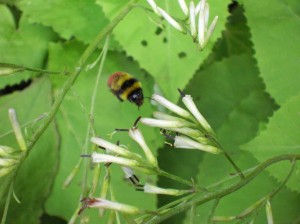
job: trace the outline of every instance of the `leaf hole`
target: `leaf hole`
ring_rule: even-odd
[[[148,44],[149,43],[145,40],[142,40],[141,43],[142,46],[146,47]]]
[[[185,52],[180,52],[179,54],[178,52],[178,56],[181,60],[182,59],[188,56],[187,55]]]
[[[160,35],[162,33],[163,29],[161,27],[157,27],[156,31],[155,32],[156,35]]]
[[[168,40],[165,36],[163,39],[163,43],[167,43],[168,41]]]

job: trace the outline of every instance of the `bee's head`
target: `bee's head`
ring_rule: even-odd
[[[141,88],[138,88],[129,95],[128,98],[129,101],[135,103],[139,108],[143,103],[144,99],[143,92]]]

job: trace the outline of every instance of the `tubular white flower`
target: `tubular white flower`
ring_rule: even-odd
[[[212,130],[210,126],[203,116],[202,115],[197,108],[191,96],[189,95],[185,95],[182,99],[183,102],[188,109],[193,115],[196,119],[203,127],[205,129],[210,132],[212,132]]]
[[[191,114],[187,111],[182,108],[171,102],[165,98],[159,95],[155,94],[153,94],[151,98],[166,108],[178,115],[185,118],[191,118]]]
[[[193,1],[191,1],[190,4],[190,11],[189,15],[190,21],[190,26],[191,34],[193,38],[196,38],[197,34],[196,25],[196,21],[195,6]]]
[[[169,189],[162,188],[146,183],[143,188],[143,189],[145,193],[158,194],[170,195],[174,196],[178,196],[191,192],[191,190],[185,190]]]
[[[10,121],[15,134],[15,136],[20,148],[22,151],[26,151],[27,150],[27,146],[25,140],[24,140],[22,132],[17,118],[16,111],[12,108],[11,107],[8,111]]]
[[[150,118],[141,118],[139,122],[152,127],[157,127],[166,129],[169,128],[176,128],[183,127],[185,123],[183,123],[179,121],[161,120]]]
[[[1,167],[0,172],[0,177],[2,177],[8,174],[13,171],[16,167],[17,166],[11,166],[9,167]]]
[[[178,2],[183,12],[186,16],[188,16],[189,12],[187,5],[185,1],[186,0],[178,0]]]
[[[200,0],[200,1],[197,5],[195,9],[195,14],[197,15],[202,9],[203,11],[205,6],[206,0]]]
[[[9,167],[14,165],[18,163],[18,160],[6,158],[0,158],[0,167]]]
[[[205,39],[205,43],[207,43],[211,36],[216,26],[218,20],[218,16],[215,16],[215,17],[210,26],[207,32],[207,35]]]
[[[132,214],[136,214],[140,213],[140,210],[136,207],[120,203],[107,200],[100,198],[87,198],[82,201],[85,203],[85,204],[82,210],[87,207],[94,208],[101,208],[115,210],[121,212]]]
[[[123,170],[125,174],[125,178],[127,179],[132,177],[134,175],[134,171],[131,169],[127,167],[122,167],[122,171]]]
[[[16,151],[16,150],[8,146],[4,146],[0,145],[0,156],[6,157],[9,156]]]
[[[197,149],[199,150],[208,152],[213,154],[217,154],[222,153],[222,151],[216,147],[214,146],[204,144],[198,143],[200,142],[195,141],[190,138],[183,136],[176,136],[175,138],[174,147],[179,148],[193,149]]]
[[[202,49],[204,47],[205,37],[205,23],[204,10],[200,10],[199,14],[198,27],[198,41]]]
[[[133,155],[133,153],[126,149],[122,147],[115,144],[109,142],[103,139],[96,137],[92,137],[91,140],[91,142],[99,146],[104,148],[109,151],[114,152],[116,154],[121,155],[127,157],[132,157]]]
[[[266,203],[266,208],[267,222],[268,224],[272,224],[274,223],[272,211],[271,204],[269,200],[267,200]]]
[[[158,13],[172,26],[179,31],[184,33],[185,32],[180,24],[175,20],[165,11],[159,7],[157,7]]]
[[[146,143],[144,138],[141,132],[138,128],[131,128],[129,131],[129,136],[140,145],[144,152],[148,161],[153,165],[156,166],[158,165],[157,161],[152,152]]]
[[[136,160],[127,159],[122,157],[118,157],[105,154],[97,153],[93,153],[92,155],[92,159],[93,163],[115,163],[124,166],[132,167],[136,167],[140,165],[139,162],[135,161]]]
[[[150,5],[154,12],[156,14],[160,16],[159,11],[158,13],[156,2],[155,4],[154,0],[147,0],[148,4]]]
[[[207,29],[209,17],[209,5],[207,2],[205,5],[204,12],[205,26]]]

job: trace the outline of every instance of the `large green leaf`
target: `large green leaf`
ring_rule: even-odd
[[[286,102],[274,115],[270,120],[266,130],[249,143],[244,146],[245,149],[250,152],[260,161],[262,161],[277,155],[283,154],[296,153],[300,152],[299,136],[300,132],[299,110],[300,95],[297,95]],[[283,162],[279,165],[273,166],[267,171],[270,171],[271,175],[275,177],[280,181],[283,181],[287,175],[291,166],[290,162]],[[297,170],[291,178],[287,183],[287,186],[291,189],[300,192],[299,184],[300,180],[296,172],[300,172],[298,167]]]
[[[168,98],[174,100],[178,99],[178,95],[175,90],[177,88],[182,88],[186,85],[200,65],[207,56],[212,48],[214,41],[219,37],[224,26],[225,21],[228,14],[227,7],[230,1],[210,1],[211,7],[211,16],[219,15],[219,19],[218,24],[209,44],[204,51],[200,52],[189,36],[180,33],[165,23],[166,28],[163,32],[149,17],[150,15],[144,10],[140,8],[135,9],[115,28],[114,33],[115,37],[125,50],[127,54],[133,57],[140,65],[143,68],[152,75],[157,83],[162,89]],[[127,4],[127,0],[118,1],[116,0],[102,0],[96,2],[102,6],[102,7],[108,18],[111,19],[115,16],[122,6]],[[182,18],[183,14],[178,5],[177,1],[156,1],[160,6],[165,9],[173,16]],[[145,7],[147,5],[141,2]]]
[[[104,15],[99,6],[95,4],[93,0],[87,0],[83,1],[79,0],[74,1],[72,0],[56,0],[52,1],[34,0],[22,0],[18,2],[18,6],[29,19],[31,22],[40,23],[46,26],[51,26],[62,38],[68,39],[74,36],[78,39],[86,43],[90,42],[97,34],[108,22]]]
[[[58,161],[58,135],[54,125],[50,125],[48,129],[38,142],[22,165],[16,179],[14,186],[14,191],[21,202],[19,205],[12,197],[8,212],[7,223],[39,223],[39,218],[43,211],[43,205],[46,198],[49,194],[52,186],[57,169]],[[8,145],[18,149],[15,138],[11,130],[11,126],[8,119],[8,108],[15,108],[21,126],[27,123],[27,134],[32,135],[33,128],[40,122],[34,123],[32,122],[50,109],[51,101],[51,91],[49,79],[43,78],[39,80],[35,80],[31,86],[21,92],[0,98],[0,112],[1,124],[0,129],[1,137],[0,139],[1,145]],[[0,178],[1,212],[2,213],[7,194],[7,187],[11,179],[12,173],[8,175]]]
[[[46,209],[49,214],[63,217],[67,219],[70,218],[79,202],[82,191],[81,185],[83,177],[83,172],[85,168],[81,166],[80,170],[70,187],[64,190],[62,188],[64,181],[78,161],[81,154],[87,133],[88,118],[84,111],[89,111],[93,89],[95,84],[97,69],[95,68],[87,72],[83,72],[70,92],[66,97],[58,113],[57,118],[58,128],[62,134],[61,151],[60,155],[61,159],[60,169],[54,185],[53,192],[46,204]],[[109,52],[105,62],[103,73],[100,80],[100,85],[98,90],[94,118],[94,122],[97,135],[109,140],[109,136],[107,134],[112,132],[115,128],[127,128],[131,127],[138,116],[150,116],[150,102],[146,101],[139,111],[136,106],[128,102],[121,103],[109,90],[107,86],[107,82],[108,76],[118,70],[125,71],[135,75],[142,83],[145,95],[149,95],[153,87],[153,80],[142,72],[137,65],[121,53]],[[133,187],[124,181],[124,176],[121,169],[117,166],[112,165],[112,185],[117,200],[121,202],[137,206],[141,208],[153,209],[155,206],[155,196],[150,196],[140,192],[135,191]],[[73,41],[62,45],[53,43],[50,47],[50,68],[54,69],[68,67],[72,67],[80,55],[84,48],[83,44]],[[141,153],[136,144],[129,140],[126,133],[120,133],[115,135],[111,141],[121,140],[121,144],[128,145],[134,151]],[[150,129],[144,129],[144,134],[150,145],[151,149],[155,150],[159,144],[156,133]],[[86,211],[83,216],[91,214],[91,223],[106,223],[106,218],[100,219],[98,216],[98,211],[91,209],[90,211]],[[87,186],[90,186],[91,182],[92,171],[89,169]],[[144,183],[145,177],[139,176]],[[56,86],[60,85],[57,79],[56,82]],[[99,195],[98,189],[95,196]],[[101,168],[101,174],[105,169]],[[92,57],[96,58],[97,54]],[[63,62],[60,57],[64,58]]]
[[[0,23],[0,47],[1,51],[0,58],[0,62],[10,63],[27,66],[25,67],[41,68],[43,67],[44,61],[47,55],[47,47],[48,41],[54,39],[55,35],[51,29],[35,24],[29,24],[26,17],[22,16],[20,20],[15,22],[12,14],[9,9],[5,6],[0,4],[0,12],[1,16]],[[18,83],[23,80],[27,79],[34,74],[31,72],[24,72],[22,73],[17,73],[13,75],[2,77],[0,77],[0,89],[7,85],[10,85]],[[14,24],[17,23],[18,27]]]
[[[299,93],[299,87],[300,77],[297,72],[300,70],[300,65],[297,60],[300,55],[300,45],[298,44],[300,40],[300,29],[299,2],[292,0],[268,0],[264,1],[254,0],[252,1],[244,1],[246,15],[251,32],[259,68],[260,68],[261,74],[266,84],[267,89],[278,103],[282,104],[284,102],[290,97]]]

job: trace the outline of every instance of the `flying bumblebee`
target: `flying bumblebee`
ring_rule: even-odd
[[[108,86],[113,94],[117,96],[117,98],[121,101],[127,100],[130,102],[135,103],[139,108],[143,103],[144,97],[141,83],[131,75],[125,72],[119,72],[121,71],[117,72],[116,72],[109,77],[108,82]]]

